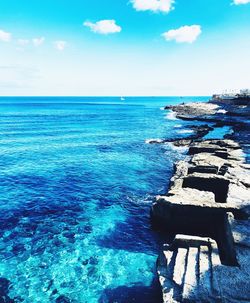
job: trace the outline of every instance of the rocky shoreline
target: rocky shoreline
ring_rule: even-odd
[[[175,172],[172,178],[169,190],[165,195],[157,196],[151,210],[152,221],[156,229],[163,231],[167,239],[173,239],[165,242],[157,262],[157,270],[160,284],[162,288],[163,302],[250,302],[250,222],[249,218],[250,210],[250,165],[246,163],[242,147],[246,147],[249,143],[249,105],[243,106],[209,103],[191,103],[165,107],[176,113],[177,118],[210,122],[216,122],[215,128],[230,124],[234,131],[224,139],[203,140],[203,137],[214,128],[206,124],[196,127],[192,135],[184,139],[178,139],[171,143],[180,146],[188,146],[188,154],[186,159],[175,164]],[[170,141],[164,140],[152,140],[147,143],[165,143]],[[236,141],[236,137],[242,139]]]
[[[174,112],[177,118],[184,120],[193,121],[197,121],[209,123],[213,123],[212,128],[220,128],[224,126],[228,126],[232,127],[232,133],[226,135],[226,139],[230,139],[235,140],[241,144],[244,151],[245,147],[250,152],[249,144],[250,140],[250,103],[243,105],[221,103],[212,101],[207,102],[185,103],[181,104],[172,106],[166,106],[164,110],[170,110]],[[202,133],[200,137],[195,139],[195,140],[203,138]]]

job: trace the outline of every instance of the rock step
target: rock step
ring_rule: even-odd
[[[199,283],[199,252],[197,247],[190,247],[188,250],[188,254],[187,259],[186,268],[183,287],[182,294],[183,301],[184,300],[197,300],[199,295],[198,289]],[[175,265],[178,266],[178,264]]]
[[[164,258],[158,264],[158,269],[159,279],[162,286],[164,302],[207,302],[207,298],[211,298],[210,302],[220,302],[219,290],[216,278],[213,272],[213,267],[221,264],[219,259],[218,250],[216,242],[209,238],[205,238],[182,235],[177,235],[175,239],[171,245],[165,245],[163,254]]]

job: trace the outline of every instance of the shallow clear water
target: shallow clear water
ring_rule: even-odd
[[[222,138],[227,134],[231,134],[232,132],[232,127],[230,126],[224,126],[222,127],[217,127],[206,135],[205,137],[204,135],[204,139],[218,139]]]
[[[0,302],[42,302],[94,302],[143,302],[158,303],[159,293],[155,282],[155,265],[161,239],[150,229],[149,211],[154,195],[165,192],[172,172],[173,162],[183,157],[183,150],[167,145],[153,145],[145,144],[145,140],[151,138],[170,138],[188,135],[187,122],[166,117],[167,113],[159,109],[161,106],[186,101],[178,98],[128,98],[123,103],[117,98],[0,98],[0,280]],[[201,101],[207,98],[196,98]]]

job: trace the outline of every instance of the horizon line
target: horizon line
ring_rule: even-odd
[[[145,97],[149,98],[168,97],[177,97],[181,98],[186,97],[209,97],[212,95],[102,95],[104,96],[98,95],[81,95],[76,96],[72,95],[28,95],[22,95],[14,96],[16,95],[11,95],[1,96],[0,94],[0,98],[44,98],[48,97],[53,98],[97,98],[121,98],[145,98]]]

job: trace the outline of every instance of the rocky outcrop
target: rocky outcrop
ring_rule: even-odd
[[[231,140],[207,140],[205,141],[192,143],[189,148],[189,155],[185,161],[178,162],[175,167],[175,173],[171,180],[170,188],[167,194],[156,197],[151,212],[153,222],[157,228],[161,228],[170,235],[175,235],[175,240],[171,243],[165,243],[157,265],[160,282],[162,286],[164,302],[245,302],[250,301],[250,284],[249,280],[250,272],[250,231],[249,226],[250,200],[250,182],[249,165],[244,163],[244,155],[238,143]]]
[[[246,150],[250,154],[249,142],[250,120],[250,106],[249,101],[246,105],[242,105],[235,103],[224,103],[217,100],[213,100],[208,102],[197,102],[168,106],[165,107],[166,110],[172,110],[177,118],[185,120],[209,122],[215,123],[212,128],[218,128],[226,125],[231,127],[231,133],[224,136],[224,138],[235,140],[241,143],[242,148]]]
[[[250,116],[250,103],[244,106],[235,104],[226,104],[221,102],[211,101],[209,102],[203,102],[183,103],[178,105],[174,105],[166,106],[164,110],[171,110],[176,113],[176,117],[181,119],[188,120],[194,120],[217,122],[222,122],[230,124],[235,123],[235,119],[232,120],[232,117],[239,118]]]
[[[205,136],[211,131],[213,130],[213,127],[210,126],[206,124],[202,125],[198,125],[200,126],[194,125],[189,126],[189,127],[193,132],[192,134],[184,138],[166,139],[152,139],[146,140],[146,143],[150,144],[154,144],[171,143],[175,146],[188,146],[193,142],[204,137]]]
[[[193,102],[195,103],[184,103],[177,105],[171,106],[167,106],[166,105],[165,110],[170,109],[177,113],[178,116],[187,116],[185,115],[194,116],[192,117],[196,116],[213,115],[220,109],[219,105],[211,103],[197,102]]]
[[[209,238],[194,237],[183,235],[176,235],[176,236],[172,244],[164,246],[163,250],[157,261],[159,280],[163,290],[163,296],[164,302],[221,302],[221,296],[217,278],[215,274],[214,268],[221,265],[216,242]]]

